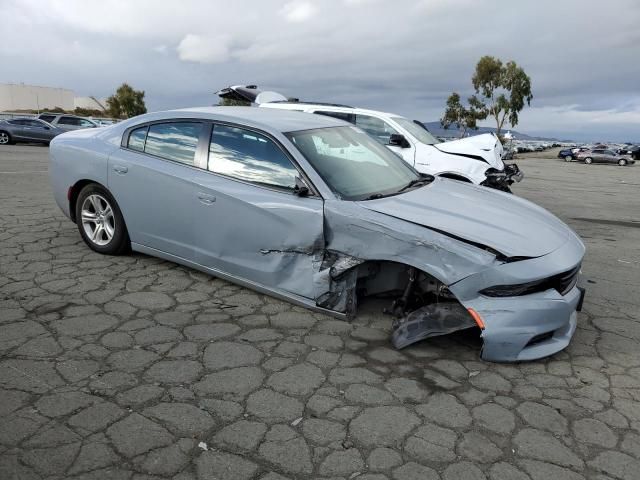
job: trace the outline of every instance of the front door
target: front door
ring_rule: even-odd
[[[267,134],[239,127],[215,124],[210,138],[207,171],[198,175],[193,213],[196,219],[195,225],[196,259],[197,263],[258,284],[292,293],[308,298],[314,298],[312,276],[319,268],[324,246],[323,229],[323,200],[315,195],[299,196],[294,193],[296,178],[302,176],[284,150]]]

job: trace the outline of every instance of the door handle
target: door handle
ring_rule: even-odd
[[[200,192],[197,195],[200,202],[204,204],[209,205],[213,204],[216,200],[216,198],[217,197]]]
[[[128,168],[125,166],[115,165],[113,168],[115,172],[120,174],[124,174],[128,172]]]

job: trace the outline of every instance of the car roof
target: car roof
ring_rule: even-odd
[[[246,125],[265,130],[275,130],[282,133],[294,131],[350,125],[345,122],[334,118],[295,111],[251,107],[229,106],[213,106],[182,109],[151,113],[135,118],[137,122],[169,119],[174,118],[198,118],[242,123]]]
[[[346,105],[322,103],[304,102],[288,102],[280,101],[276,102],[263,103],[259,106],[269,109],[295,110],[301,107],[306,109],[311,108],[317,108],[324,111],[328,111],[350,113],[357,113],[375,115],[382,115],[390,117],[402,117],[400,115],[393,113],[348,106]]]

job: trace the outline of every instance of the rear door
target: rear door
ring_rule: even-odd
[[[206,139],[204,135],[206,123],[194,120],[166,120],[132,128],[124,133],[121,147],[109,157],[108,186],[121,208],[132,242],[192,261],[194,257],[194,181],[200,171],[198,144],[205,146]]]
[[[590,157],[591,156],[594,163],[601,163],[605,161],[604,154],[604,150],[600,149],[594,149],[591,153]]]
[[[14,139],[27,140],[31,139],[31,138],[26,119],[14,119],[12,120],[8,120],[8,122],[11,126],[11,134]]]
[[[296,176],[300,179],[303,175],[282,145],[267,133],[239,126],[214,124],[208,144],[208,172],[199,175],[194,208],[196,247],[196,261],[203,265],[261,285],[282,290],[307,298],[314,298],[312,276],[319,269],[324,245],[323,230],[323,200],[314,194],[304,197],[295,195]]]

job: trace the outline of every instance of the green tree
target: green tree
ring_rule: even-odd
[[[476,103],[486,115],[493,117],[496,123],[496,134],[499,136],[505,121],[508,120],[512,128],[517,125],[519,118],[519,113],[525,105],[529,105],[533,97],[531,89],[531,78],[514,61],[510,61],[505,64],[500,60],[491,56],[483,56],[476,66],[472,81],[476,94],[469,99],[471,103]]]
[[[146,113],[147,111],[144,100],[145,92],[141,90],[134,90],[128,83],[124,83],[117,89],[115,94],[109,97],[106,101],[109,115],[114,118],[128,118]]]
[[[462,105],[460,96],[457,92],[453,92],[447,99],[446,108],[444,115],[440,120],[442,126],[446,129],[453,125],[460,130],[461,137],[464,137],[469,129],[477,130],[477,121],[486,118],[473,104],[468,107]]]
[[[513,61],[503,63],[500,59],[490,56],[483,56],[477,64],[472,80],[475,94],[468,98],[469,108],[462,107],[459,96],[454,92],[447,101],[447,109],[442,121],[444,125],[449,122],[458,124],[459,119],[468,121],[468,128],[473,128],[474,121],[481,120],[491,117],[496,121],[496,133],[499,137],[506,120],[513,128],[518,124],[519,114],[525,106],[530,104],[533,97],[531,89],[531,78]],[[451,112],[447,114],[451,106]]]

